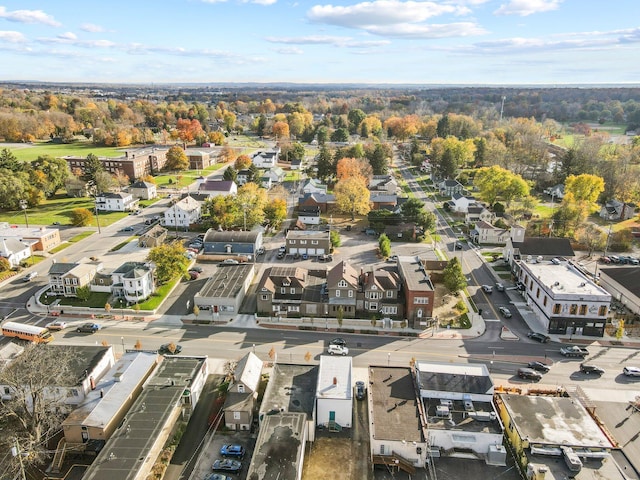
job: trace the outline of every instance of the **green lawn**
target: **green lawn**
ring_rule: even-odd
[[[160,306],[174,286],[177,283],[181,280],[181,276],[169,281],[163,285],[157,288],[153,295],[143,302],[139,304],[141,310],[155,310]]]
[[[79,141],[68,144],[57,144],[45,142],[38,142],[31,144],[26,144],[18,148],[11,147],[9,149],[19,160],[26,161],[36,160],[39,156],[48,155],[54,157],[59,157],[72,155],[75,156],[85,157],[92,153],[100,157],[118,157],[124,155],[124,149],[119,147],[99,147],[94,145],[88,141],[85,142]],[[1,143],[0,148],[4,148]]]

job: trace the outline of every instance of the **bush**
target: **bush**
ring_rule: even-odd
[[[455,307],[454,307],[457,311],[461,313],[465,313],[467,312],[467,308],[463,301],[461,300],[459,300],[455,305]]]

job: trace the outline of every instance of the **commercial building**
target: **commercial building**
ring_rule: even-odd
[[[435,288],[423,262],[419,257],[401,256],[397,262],[399,275],[403,285],[403,293],[405,302],[404,307],[404,315],[408,322],[408,328],[420,328],[426,326],[433,313],[435,297]]]
[[[229,315],[238,313],[243,300],[255,275],[255,269],[254,264],[225,264],[217,266],[215,271],[206,282],[202,288],[194,297],[194,305],[197,305],[202,313],[198,320],[205,320],[209,316],[203,311],[210,311],[210,320],[217,320],[220,313]]]
[[[321,355],[316,395],[316,425],[332,431],[340,431],[344,428],[351,428],[353,413],[352,357],[348,356],[333,356]]]

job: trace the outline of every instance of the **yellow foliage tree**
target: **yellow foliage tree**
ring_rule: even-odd
[[[336,201],[336,205],[341,212],[351,214],[351,221],[355,220],[355,215],[366,215],[370,210],[370,193],[363,178],[358,176],[343,179],[338,182],[334,190]]]

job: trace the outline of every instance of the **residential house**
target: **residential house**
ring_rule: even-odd
[[[96,208],[98,211],[109,212],[117,212],[132,211],[136,209],[138,205],[138,199],[133,197],[133,195],[129,192],[120,192],[114,193],[108,192],[104,192],[96,195]]]
[[[273,183],[270,176],[264,175],[262,175],[259,180],[259,183],[262,188],[269,190],[273,185]]]
[[[371,209],[374,210],[386,209],[395,210],[398,204],[398,199],[397,195],[393,194],[381,193],[373,191],[375,192],[370,192],[370,197]]]
[[[76,297],[78,288],[89,287],[98,269],[98,264],[92,263],[60,263],[54,262],[50,267],[48,272],[49,280],[49,295],[57,296]]]
[[[611,294],[595,283],[570,261],[560,261],[556,258],[550,261],[540,258],[529,257],[518,262],[517,278],[527,304],[535,316],[535,325],[529,324],[535,330],[552,334],[588,336],[603,336],[612,298]]]
[[[139,236],[138,240],[138,246],[142,248],[151,248],[156,247],[162,245],[165,241],[168,233],[167,229],[159,225],[155,225]]]
[[[399,276],[395,269],[387,268],[375,269],[360,274],[361,291],[360,295],[364,298],[358,305],[358,310],[363,311],[365,315],[375,315],[379,314],[384,317],[403,318],[404,310],[402,300],[400,297],[401,288],[401,284]]]
[[[190,196],[187,196],[180,200],[164,211],[163,225],[167,227],[172,227],[188,229],[191,224],[199,223],[201,216],[201,204],[196,200]]]
[[[237,172],[236,179],[235,181],[239,187],[253,180],[253,171],[249,169],[242,169]]]
[[[262,360],[254,354],[250,352],[240,359],[235,366],[231,380],[228,386],[225,402],[223,406],[225,425],[229,430],[240,430],[247,431],[251,430],[254,418],[253,413],[256,407],[258,394],[262,373]]]
[[[321,211],[319,206],[298,206],[298,220],[305,224],[310,225],[319,225],[321,219],[320,215]]]
[[[328,316],[335,317],[340,315],[344,318],[355,318],[357,307],[357,295],[360,289],[358,272],[346,261],[341,261],[331,268],[327,274],[328,310]]]
[[[137,181],[130,185],[128,188],[129,193],[131,193],[133,197],[144,200],[148,200],[153,199],[157,197],[157,188],[156,184],[149,182],[141,181]]]
[[[480,221],[492,224],[496,218],[495,214],[486,208],[481,204],[476,202],[475,204],[469,204],[465,217],[465,223],[468,225],[473,225]]]
[[[257,167],[261,169],[268,169],[277,166],[279,159],[280,149],[279,147],[273,150],[259,151],[254,153],[251,158],[253,164]]]
[[[373,192],[384,192],[388,194],[397,194],[399,189],[398,184],[396,180],[393,175],[374,175],[369,182],[368,189]]]
[[[0,242],[0,257],[6,258],[12,269],[17,267],[24,261],[31,257],[32,252],[30,245],[15,238],[2,238]]]
[[[466,196],[461,193],[454,193],[451,197],[452,206],[451,210],[455,212],[467,214],[469,206],[476,203],[476,199],[472,196]]]
[[[151,264],[138,262],[126,262],[111,273],[112,283],[111,287],[112,293],[116,298],[124,298],[128,304],[135,304],[148,298],[155,292],[154,269]]]
[[[198,185],[198,193],[208,194],[209,198],[223,195],[233,195],[237,194],[237,185],[234,181],[221,180],[217,180],[208,178]]]
[[[250,260],[254,259],[259,249],[263,247],[263,236],[261,231],[222,231],[213,229],[209,229],[205,234],[203,241],[204,245],[203,250],[204,255],[220,255],[221,259],[238,257],[245,257]]]
[[[321,355],[318,376],[318,382],[316,388],[316,425],[321,426],[329,431],[339,431],[343,428],[351,428],[353,413],[352,356],[335,356]]]
[[[32,251],[41,251],[46,252],[57,246],[61,243],[59,229],[55,228],[49,228],[44,226],[27,228],[23,227],[11,228],[7,222],[0,222],[0,238],[13,238],[30,245]]]
[[[317,256],[330,253],[332,247],[330,237],[330,232],[326,231],[306,231],[288,230],[285,241],[286,253],[290,255],[301,254],[306,254],[310,256]]]
[[[305,194],[314,193],[322,193],[327,194],[327,185],[323,184],[318,180],[314,178],[309,178],[304,184],[301,191]]]
[[[300,197],[298,202],[298,206],[319,206],[321,213],[327,213],[330,207],[335,204],[335,195],[331,194],[321,193],[308,193]]]
[[[570,239],[564,238],[536,237],[525,237],[525,230],[523,226],[513,225],[510,230],[510,235],[503,250],[503,257],[511,266],[513,272],[517,274],[517,263],[528,258],[543,260],[550,260],[555,257],[573,258],[575,254],[571,246]]]
[[[447,179],[438,183],[437,186],[442,196],[452,196],[455,194],[462,194],[464,190],[464,186],[456,180],[452,179]]]
[[[400,256],[397,261],[399,276],[402,281],[404,298],[405,302],[404,307],[404,315],[408,322],[408,327],[418,329],[428,325],[433,312],[435,297],[435,288],[425,267],[420,258],[408,256]]]
[[[473,242],[482,245],[506,245],[507,241],[510,237],[510,230],[496,227],[484,221],[477,221],[474,228],[470,233],[470,237]]]
[[[263,176],[270,178],[271,182],[274,184],[278,184],[283,182],[286,176],[286,172],[279,166],[276,166],[270,169],[265,172]]]
[[[546,194],[552,196],[552,199],[562,200],[564,198],[565,192],[565,185],[563,184],[559,184],[552,186],[545,189],[542,191]]]
[[[632,203],[627,203],[613,199],[606,202],[599,212],[599,216],[604,219],[609,221],[626,220],[634,217],[637,206]]]
[[[299,170],[301,169],[303,164],[303,160],[301,159],[293,159],[290,164],[290,169],[293,170]]]
[[[322,303],[326,301],[326,294],[323,289],[326,278],[326,272],[320,271],[310,271],[306,269],[297,267],[268,267],[264,272],[259,282],[256,290],[257,302],[257,312],[277,317],[290,316],[328,316],[328,308]]]

